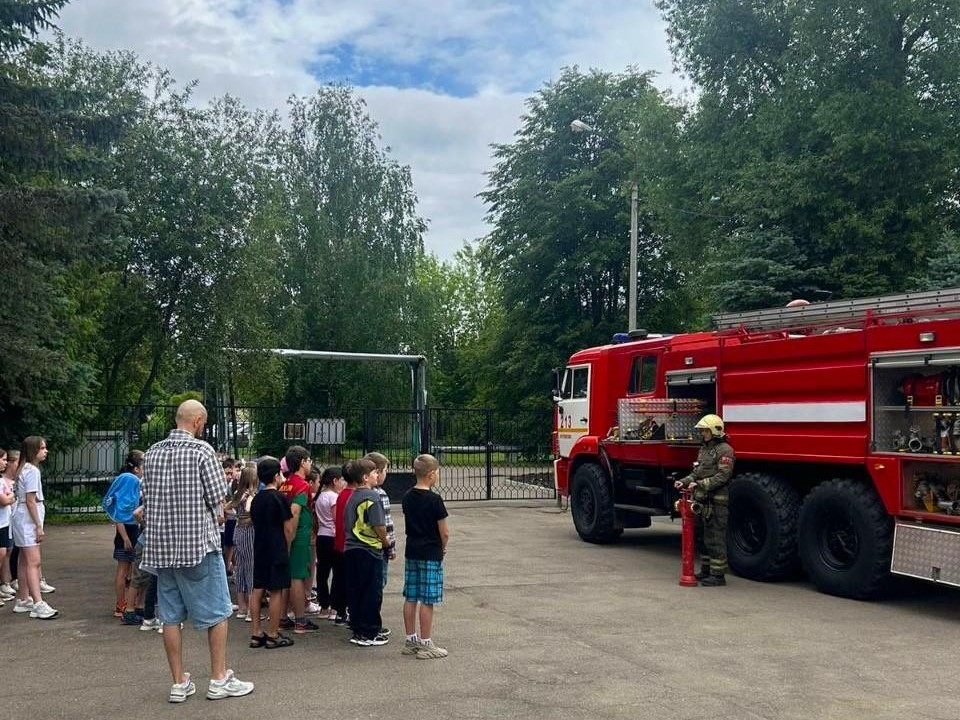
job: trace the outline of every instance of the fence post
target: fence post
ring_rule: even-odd
[[[485,445],[486,485],[486,500],[492,499],[492,454],[494,445],[492,439],[492,412],[489,408],[485,410],[485,427],[486,441]]]
[[[364,456],[371,451],[372,445],[372,410],[368,408],[363,408],[363,439],[362,443]]]

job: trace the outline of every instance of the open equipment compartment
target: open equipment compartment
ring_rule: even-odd
[[[902,463],[900,476],[901,506],[906,514],[936,518],[960,515],[960,354],[955,351],[932,352],[923,353],[887,354],[872,357],[873,430],[872,443],[874,452],[911,456]]]

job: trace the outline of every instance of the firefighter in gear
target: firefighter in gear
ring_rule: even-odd
[[[676,489],[687,487],[693,491],[693,499],[700,507],[696,527],[701,555],[701,572],[695,575],[703,587],[725,586],[725,574],[727,570],[726,535],[728,516],[728,493],[727,488],[734,470],[735,460],[734,450],[726,440],[723,421],[718,415],[710,414],[704,416],[695,426],[701,433],[703,443],[691,474],[675,482]]]

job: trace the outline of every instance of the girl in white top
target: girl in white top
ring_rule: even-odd
[[[14,541],[20,549],[18,572],[19,586],[14,613],[29,613],[30,618],[49,619],[56,617],[58,611],[49,606],[41,597],[40,578],[41,557],[40,544],[45,539],[44,524],[44,501],[39,466],[47,457],[47,442],[40,436],[30,436],[24,440],[21,452],[20,465],[15,486],[17,505],[12,518],[11,527]]]
[[[332,586],[328,584],[328,580],[333,572],[333,583],[338,581],[338,570],[335,566],[334,539],[335,534],[334,515],[338,494],[343,485],[340,468],[332,467],[325,469],[321,477],[320,490],[315,499],[315,511],[318,522],[316,547],[317,555],[316,572],[317,602],[321,608],[319,617],[322,619],[335,620],[336,612],[333,607]]]

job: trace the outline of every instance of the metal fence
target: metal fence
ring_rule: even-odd
[[[385,489],[396,500],[413,484],[412,461],[421,451],[433,453],[441,462],[441,478],[436,488],[446,500],[541,499],[556,498],[552,475],[551,414],[462,408],[431,408],[425,411],[382,409],[356,409],[325,417],[298,415],[281,408],[260,406],[210,407],[205,437],[218,451],[237,458],[251,459],[266,455],[280,456],[292,444],[306,445],[318,466],[338,465],[372,451],[382,452],[392,463]],[[175,406],[97,406],[91,409],[89,428],[79,432],[76,443],[67,451],[53,446],[43,469],[48,513],[100,513],[100,501],[131,449],[145,449],[166,436],[174,424]]]

